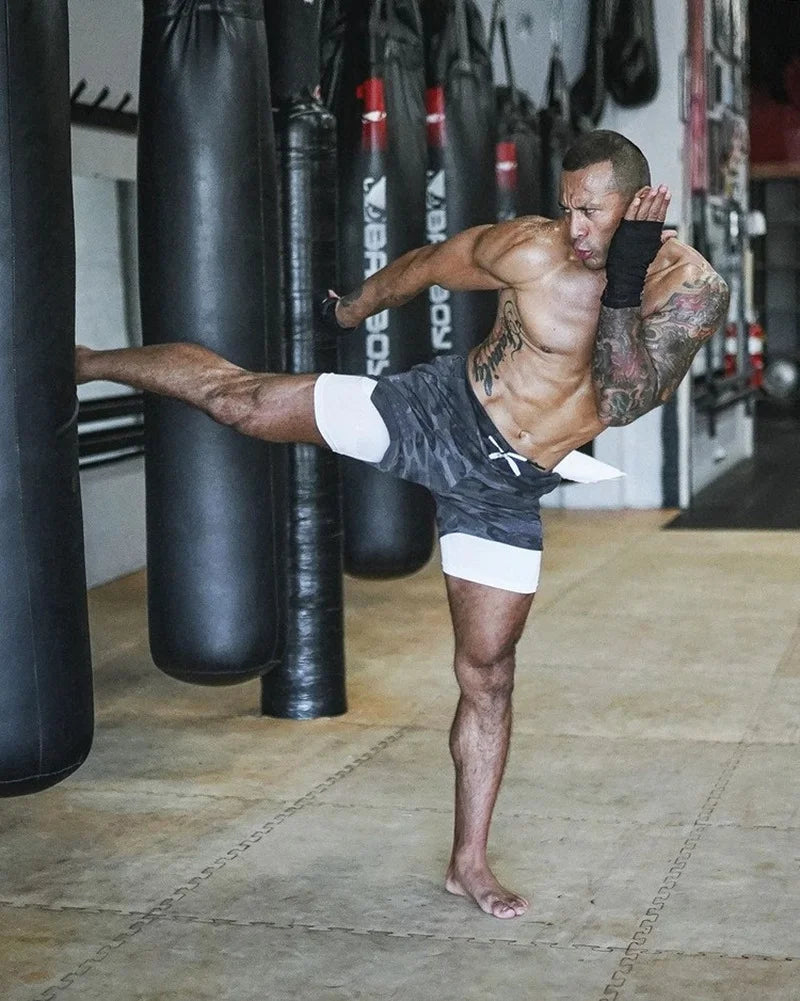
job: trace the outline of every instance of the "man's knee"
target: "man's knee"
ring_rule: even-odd
[[[463,695],[476,699],[501,699],[509,697],[513,691],[515,668],[515,643],[504,643],[495,645],[483,645],[469,649],[462,649],[456,652],[456,674]]]

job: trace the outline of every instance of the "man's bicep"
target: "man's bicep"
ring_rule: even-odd
[[[504,281],[490,268],[490,262],[484,260],[478,250],[482,240],[488,232],[494,228],[491,224],[469,228],[441,243],[433,245],[424,263],[427,271],[425,284],[431,285],[436,284],[453,291],[472,290],[498,290],[504,287]]]
[[[722,278],[713,271],[688,277],[668,299],[663,307],[643,320],[645,343],[658,377],[658,402],[663,403],[672,395],[688,371],[699,348],[716,331],[727,316],[729,297],[728,287]]]

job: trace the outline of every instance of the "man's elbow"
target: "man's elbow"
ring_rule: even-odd
[[[660,401],[658,397],[657,390],[653,387],[643,391],[632,392],[628,390],[605,390],[597,395],[597,412],[600,423],[605,427],[623,427],[630,424],[659,405]]]

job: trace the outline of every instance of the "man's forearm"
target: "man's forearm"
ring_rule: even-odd
[[[367,278],[362,285],[341,297],[336,308],[336,319],[344,327],[355,327],[368,317],[385,309],[401,306],[415,297],[428,287],[429,279],[423,266],[437,246],[432,244],[408,252]]]
[[[592,357],[592,377],[600,421],[611,426],[620,426],[628,424],[654,407],[658,400],[658,378],[656,369],[644,341],[643,324],[640,307],[612,308],[601,306],[599,323]]]

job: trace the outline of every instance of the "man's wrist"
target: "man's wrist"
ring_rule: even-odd
[[[610,243],[606,264],[607,284],[601,300],[602,304],[609,308],[639,307],[648,268],[657,255],[661,245],[662,222],[647,220],[624,220],[620,224]]]
[[[352,306],[346,303],[342,298],[338,298],[335,303],[334,310],[334,314],[337,324],[344,330],[354,329],[360,321],[358,317],[352,317]]]

